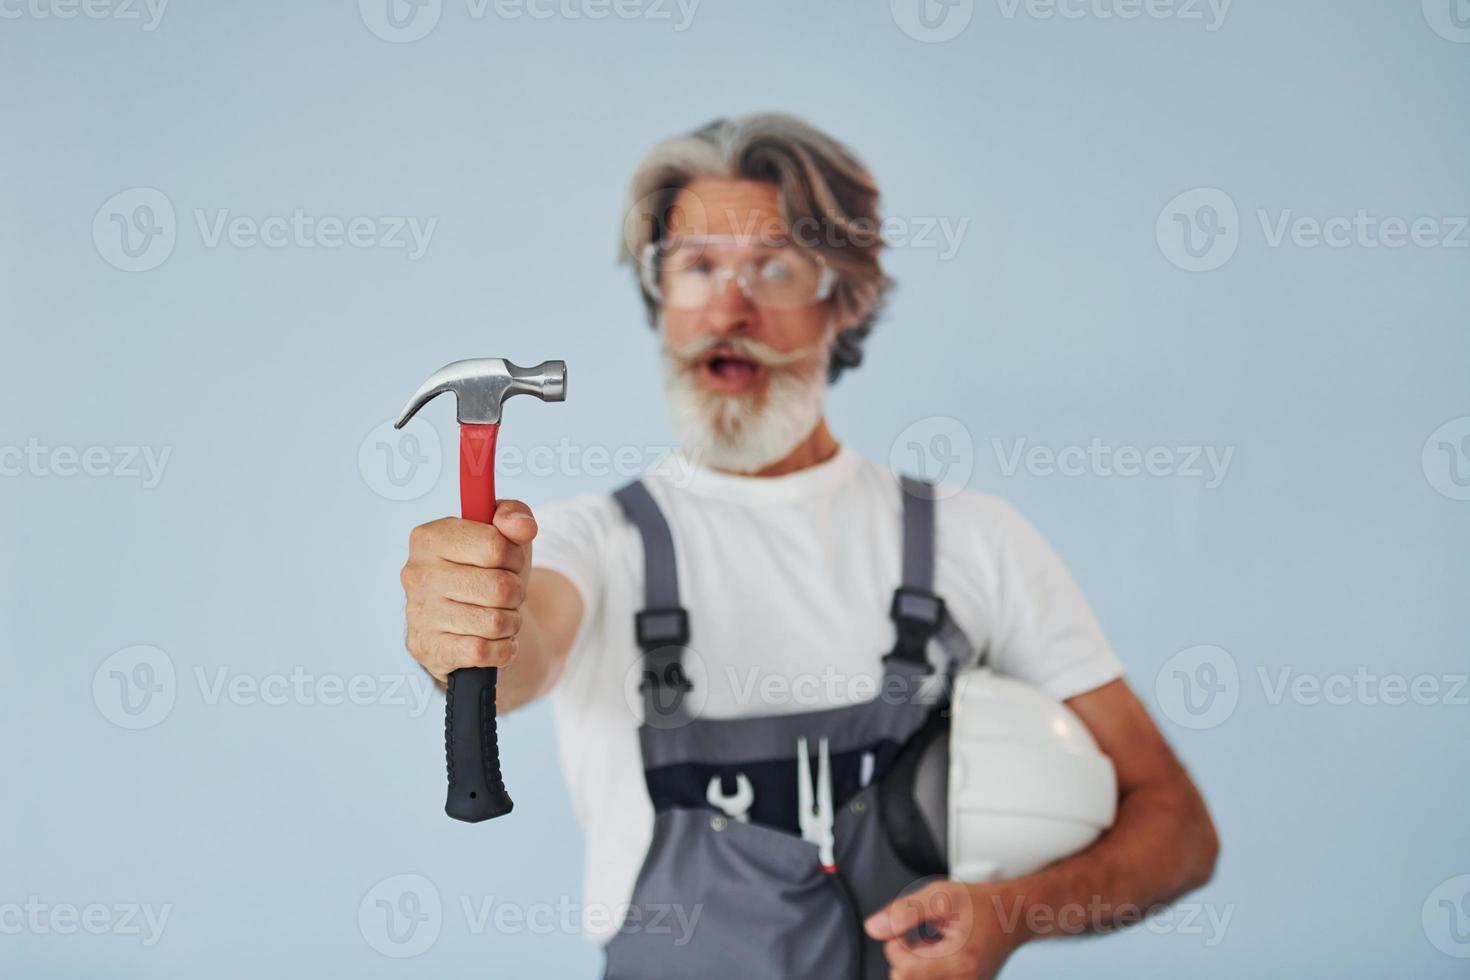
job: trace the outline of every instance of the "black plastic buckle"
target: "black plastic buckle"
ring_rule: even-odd
[[[946,605],[942,598],[927,590],[901,586],[895,590],[890,609],[890,616],[896,624],[897,640],[894,650],[888,655],[920,664],[927,663],[927,644],[938,632],[946,616]]]
[[[661,609],[646,609],[635,614],[635,631],[636,641],[641,649],[647,652],[670,646],[683,647],[688,645],[690,634],[688,612],[682,608],[665,608]]]

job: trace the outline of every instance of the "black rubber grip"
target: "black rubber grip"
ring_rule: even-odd
[[[455,670],[448,675],[445,730],[448,779],[448,793],[445,811],[451,818],[467,822],[478,822],[508,814],[514,806],[502,782],[496,734],[496,689],[498,667],[468,667]]]

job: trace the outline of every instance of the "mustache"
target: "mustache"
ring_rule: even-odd
[[[768,369],[780,369],[790,367],[807,360],[820,353],[825,345],[819,343],[789,351],[781,351],[765,343],[741,336],[729,337],[705,335],[668,351],[669,357],[681,367],[690,368],[697,366],[708,354],[718,348],[725,348],[735,355],[752,361]]]

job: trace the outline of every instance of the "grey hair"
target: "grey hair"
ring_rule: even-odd
[[[845,145],[805,122],[785,114],[763,113],[713,121],[688,134],[660,141],[642,159],[631,182],[625,214],[621,258],[638,270],[646,245],[664,240],[673,203],[684,186],[697,178],[764,181],[776,185],[782,218],[798,244],[822,255],[837,279],[831,299],[839,325],[828,371],[829,381],[861,362],[863,345],[880,314],[892,280],[883,273],[878,257],[883,246],[877,210],[879,191],[870,172]],[[639,282],[650,325],[658,325],[659,303]]]

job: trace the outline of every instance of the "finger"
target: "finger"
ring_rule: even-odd
[[[935,903],[947,883],[936,882],[925,886],[917,891],[901,896],[873,915],[865,923],[865,928],[869,936],[877,941],[884,942],[902,937],[932,916]]]
[[[490,608],[442,599],[433,603],[432,620],[443,633],[477,637],[492,640],[510,638],[518,633],[522,617],[518,611],[499,608]]]
[[[504,667],[514,660],[517,649],[517,639],[513,637],[493,640],[482,637],[449,633],[440,633],[436,644],[440,662],[446,672],[465,667]]]
[[[492,521],[493,526],[514,543],[518,545],[527,545],[534,539],[538,530],[538,525],[529,507],[521,501],[510,499],[505,499],[498,502]]]
[[[483,568],[500,568],[519,573],[526,567],[526,555],[524,547],[513,542],[492,525],[456,518],[446,518],[414,530],[425,532],[425,547],[432,554],[448,562]]]
[[[440,562],[434,573],[434,589],[450,600],[477,606],[507,609],[518,609],[524,600],[525,584],[516,573],[501,569],[487,569],[450,563]]]

